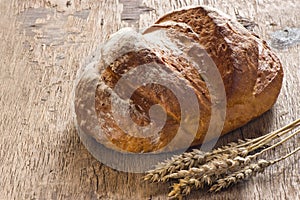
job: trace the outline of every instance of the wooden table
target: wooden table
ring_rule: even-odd
[[[142,199],[166,199],[170,184],[153,184],[140,181],[143,174],[130,174],[116,171],[105,166],[92,157],[80,141],[72,121],[71,110],[72,89],[77,70],[86,56],[90,54],[95,47],[107,39],[109,35],[123,27],[130,26],[138,28],[146,27],[167,11],[184,6],[203,4],[213,6],[233,16],[238,9],[239,14],[256,22],[255,32],[269,41],[271,32],[282,30],[286,27],[300,27],[299,0],[282,1],[278,0],[228,0],[224,1],[206,0],[171,0],[167,1],[157,0],[90,0],[18,0],[0,0],[0,132],[0,199]],[[284,49],[275,49],[284,66],[285,76],[282,91],[276,104],[272,110],[245,126],[224,137],[219,141],[219,145],[236,139],[261,135],[280,127],[300,117],[299,103],[300,99],[300,46],[294,45]],[[217,194],[211,194],[204,191],[194,192],[186,199],[300,199],[299,153],[274,166],[270,167],[262,174],[251,180],[233,187]],[[284,154],[297,147],[300,141],[298,136],[292,140],[263,156],[267,158],[274,158]]]

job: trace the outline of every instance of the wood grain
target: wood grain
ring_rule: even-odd
[[[0,199],[158,199],[165,199],[171,185],[165,184],[160,185],[141,182],[142,174],[132,174],[115,171],[103,165],[93,158],[81,143],[74,127],[71,112],[72,89],[77,70],[90,53],[111,34],[123,27],[130,26],[141,29],[151,24],[161,15],[170,10],[184,6],[204,4],[213,6],[233,16],[236,8],[242,16],[253,19],[258,25],[254,31],[268,41],[272,32],[287,27],[300,27],[299,4],[298,0],[288,0],[284,2],[277,0],[230,0],[226,1],[204,0],[171,0],[167,1],[157,0],[103,0],[99,1],[95,0],[23,0],[0,0],[0,126],[0,174]],[[285,74],[283,87],[277,103],[272,110],[245,126],[224,137],[219,141],[219,145],[240,138],[257,136],[280,127],[300,117],[299,101],[300,103],[300,80],[300,46],[295,45],[286,49],[275,50],[283,63]],[[299,199],[300,170],[299,153],[274,166],[269,168],[261,175],[252,180],[238,185],[218,194],[209,194],[203,191],[194,192],[186,199]],[[272,158],[284,154],[297,146],[300,141],[297,137],[275,150],[265,154],[265,158]]]

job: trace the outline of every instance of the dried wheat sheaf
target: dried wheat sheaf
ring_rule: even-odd
[[[265,168],[287,158],[300,150],[300,147],[281,157],[273,160],[265,160],[259,158],[262,154],[282,144],[293,137],[299,134],[300,130],[296,130],[300,124],[300,119],[297,120],[282,128],[257,138],[244,140],[240,140],[236,142],[229,143],[228,145],[215,149],[210,152],[204,152],[198,149],[195,149],[190,152],[186,152],[180,155],[177,155],[166,161],[158,164],[153,170],[148,171],[143,180],[154,182],[160,182],[175,181],[171,191],[168,196],[172,199],[182,199],[182,197],[187,195],[193,190],[200,189],[208,186],[210,192],[217,192],[228,187],[244,180],[248,179],[257,174],[263,172]]]

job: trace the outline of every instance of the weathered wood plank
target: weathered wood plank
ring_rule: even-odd
[[[0,110],[0,174],[0,199],[165,199],[170,185],[149,184],[141,181],[142,175],[118,172],[103,165],[93,158],[81,143],[73,125],[70,106],[71,94],[77,70],[85,58],[100,43],[107,39],[112,33],[125,26],[133,26],[137,28],[143,28],[151,24],[161,15],[170,10],[184,6],[202,4],[214,6],[234,16],[234,9],[238,10],[240,15],[254,20],[258,25],[254,31],[269,41],[271,32],[289,27],[300,27],[299,11],[300,7],[296,0],[281,1],[277,0],[255,0],[250,1],[240,0],[217,1],[211,0],[175,0],[165,1],[159,0],[135,1],[123,0],[105,0],[101,1],[91,0],[55,0],[45,1],[41,0],[11,1],[0,0],[0,7]],[[219,145],[238,138],[256,136],[278,128],[300,117],[299,103],[300,73],[300,46],[293,46],[286,49],[276,50],[284,66],[285,76],[282,92],[274,108],[263,116],[220,140]],[[228,190],[215,195],[200,191],[193,193],[188,199],[295,199],[300,196],[299,189],[299,154],[296,155],[268,169],[254,180],[240,184]],[[298,137],[274,151],[265,154],[266,159],[281,155],[296,147],[300,141]]]

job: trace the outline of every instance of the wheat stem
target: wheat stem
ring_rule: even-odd
[[[291,130],[296,127],[300,125],[300,119],[297,119],[289,124],[277,130],[264,135],[257,138],[252,139],[247,142],[236,146],[238,148],[242,147],[247,146],[256,142],[265,142],[265,140],[274,139],[275,137],[279,137],[283,135]],[[265,144],[268,143],[267,141]],[[280,135],[277,134],[280,133]],[[259,145],[259,143],[256,144]],[[261,146],[263,146],[262,144]]]
[[[268,134],[267,135],[266,137],[261,138],[258,142],[254,144],[249,147],[249,151],[255,151],[253,150],[257,149],[273,140],[274,138],[283,136],[284,135],[293,129],[300,125],[300,119],[296,120],[282,128],[279,129]]]
[[[277,143],[265,149],[264,149],[261,151],[253,155],[249,156],[250,159],[256,158],[257,157],[263,153],[278,146],[282,144],[291,138],[300,133],[300,130],[299,130],[294,133],[284,138],[284,139]]]
[[[275,160],[270,161],[262,160],[258,161],[258,163],[249,165],[243,169],[233,173],[233,174],[217,180],[217,182],[208,190],[211,192],[217,192],[232,185],[256,175],[258,173],[263,172],[265,168],[276,163],[281,161],[289,157],[294,154],[300,150],[300,147],[299,147],[295,149],[295,150],[284,156]]]
[[[299,151],[300,151],[300,147],[297,148],[291,152],[282,157],[272,161],[273,163],[274,164],[283,160],[291,156]]]

